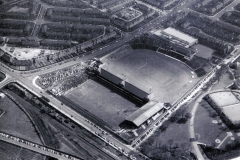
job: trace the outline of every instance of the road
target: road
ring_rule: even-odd
[[[203,93],[196,99],[192,109],[191,112],[192,117],[191,117],[189,125],[189,130],[190,136],[191,138],[195,138],[194,124],[195,116],[197,109],[199,105],[199,104],[206,95],[216,92],[223,91],[230,91],[229,89],[219,90],[210,91],[210,88],[208,91]],[[204,159],[202,154],[198,146],[199,142],[195,141],[193,141],[191,142],[193,149],[194,147],[194,151],[195,155],[199,158],[198,159],[202,160]]]
[[[237,5],[239,2],[238,0],[234,0],[234,1],[218,12],[216,14],[212,16],[208,16],[209,17],[214,19],[219,20],[219,19],[225,12],[234,10],[234,8],[233,7]],[[192,12],[200,13],[198,14],[203,15],[207,16],[207,15],[204,14],[196,11],[189,8],[186,9],[193,11]]]
[[[138,144],[137,141],[138,141],[142,138],[141,137],[145,136],[145,138],[151,135],[158,127],[160,125],[166,120],[170,117],[170,115],[183,105],[188,103],[196,97],[199,93],[199,92],[204,85],[209,82],[211,78],[215,75],[215,73],[218,69],[217,70],[218,66],[214,68],[204,77],[204,78],[197,83],[196,84],[191,90],[186,92],[179,100],[177,100],[169,110],[169,111],[161,116],[152,124],[146,129],[145,130],[138,138],[134,140],[133,144]],[[155,124],[160,123],[157,125]]]
[[[2,86],[7,83],[13,81],[17,82],[30,91],[39,97],[44,96],[50,99],[51,100],[49,104],[53,107],[78,124],[82,126],[89,131],[94,134],[97,133],[95,132],[101,133],[98,128],[94,127],[95,126],[87,122],[83,116],[82,116],[77,112],[76,112],[67,106],[63,104],[55,98],[44,92],[38,88],[35,87],[30,80],[22,76],[23,75],[16,74],[13,72],[9,72],[8,74],[10,75],[9,78],[5,79],[1,85]],[[108,143],[114,147],[115,147],[114,144],[119,148],[119,147],[125,150],[125,152],[129,153],[130,151],[134,150],[132,147],[124,144],[115,138],[110,135],[102,135],[106,138],[105,142]],[[5,74],[7,70],[4,68],[1,69]],[[108,142],[109,140],[111,143],[111,144]]]
[[[202,98],[206,96],[206,95],[214,92],[222,91],[224,90],[219,90],[211,91],[210,93],[210,88],[208,91],[204,93],[196,99],[195,103],[191,111],[192,118],[190,119],[189,128],[190,137],[193,138],[195,138],[194,125],[195,114],[198,106],[199,104],[202,100]],[[240,46],[235,46],[235,50],[231,53],[231,58],[226,59],[221,63],[226,64],[227,64],[235,60],[240,56],[239,47]],[[203,160],[204,159],[200,150],[197,144],[199,143],[195,141],[192,142],[192,147],[194,148],[194,152],[197,157],[199,160]],[[226,89],[225,89],[224,91],[230,91]]]
[[[194,126],[195,114],[199,104],[201,102],[203,97],[208,94],[208,92],[204,94],[197,98],[193,107],[191,111],[191,114],[192,116],[190,120],[189,126],[189,130],[190,136],[191,138],[195,138]],[[204,158],[202,154],[201,153],[200,149],[199,149],[197,141],[192,141],[194,142],[191,142],[193,149],[194,147],[194,152],[198,159],[200,160],[204,160]]]
[[[228,5],[223,9],[217,13],[213,16],[209,16],[216,19],[219,19],[223,14],[224,13],[231,10],[235,10],[234,9],[233,7],[237,5],[239,2],[238,0],[234,0],[233,2]]]
[[[218,69],[219,66],[217,66],[211,70],[206,76],[195,85],[195,87],[186,93],[171,107],[170,111],[162,115],[153,123],[146,129],[145,130],[142,134],[138,136],[138,138],[134,140],[132,144],[135,145],[140,145],[138,144],[142,141],[141,139],[142,137],[146,137],[143,139],[145,139],[151,135],[164,121],[168,119],[173,112],[174,112],[184,104],[190,103],[190,101],[194,99],[201,91],[201,89],[205,84],[209,82],[211,78],[215,75],[215,73]],[[237,59],[240,55],[239,46],[235,46],[235,48],[230,55],[232,56],[222,61],[223,64],[227,64]],[[203,159],[202,155],[197,145],[197,143],[193,143],[193,146],[195,150],[196,156],[201,160]],[[193,127],[191,128],[190,126],[190,133],[191,137],[195,137],[194,133],[194,129]],[[192,122],[190,122],[193,126],[193,122],[194,117],[190,119]],[[192,115],[194,115],[194,109]],[[160,123],[157,125],[155,124]]]

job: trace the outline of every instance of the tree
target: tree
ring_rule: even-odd
[[[166,144],[162,144],[164,145],[161,145],[160,149],[161,149],[163,153],[167,152],[168,150],[168,148]]]
[[[180,143],[177,141],[175,141],[174,144],[174,148],[180,148]]]
[[[192,116],[191,113],[190,114],[189,112],[185,114],[185,118],[187,119],[191,119]]]
[[[238,66],[237,62],[233,63],[231,62],[229,65],[230,68],[235,70],[236,68],[237,70]]]
[[[173,152],[175,158],[180,158],[181,156],[182,150],[180,148],[176,148]]]
[[[170,122],[169,121],[165,121],[160,128],[162,130],[160,131],[165,131],[168,127]]]
[[[178,115],[175,114],[171,115],[171,117],[169,119],[170,122],[174,122],[178,120],[177,116]]]
[[[171,150],[173,143],[174,145],[174,140],[172,139],[170,139],[167,141],[170,147]]]
[[[178,115],[182,117],[180,118],[184,118],[184,115],[187,110],[187,107],[185,106],[181,106],[183,107],[180,107],[176,112],[177,117]]]
[[[182,144],[181,142],[181,147],[183,151],[186,151],[184,152],[188,151],[189,147],[189,145],[187,143],[183,142]]]
[[[209,116],[213,118],[214,118],[218,116],[217,112],[213,111],[209,113]]]
[[[167,152],[162,154],[160,159],[165,160],[169,160],[173,159],[173,158],[170,152]]]

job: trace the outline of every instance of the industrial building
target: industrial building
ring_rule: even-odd
[[[240,101],[239,99],[240,93],[239,93],[235,91],[219,91],[221,92],[216,92],[209,94],[205,97],[205,99],[218,113],[228,125],[232,127],[239,128],[240,126],[240,116],[239,118],[240,110]]]
[[[168,28],[162,31],[159,30],[154,32],[155,35],[165,37],[165,38],[170,39],[168,40],[174,43],[179,44],[187,48],[188,48],[193,45],[197,43],[198,43],[198,39],[195,38],[179,31],[171,27]]]

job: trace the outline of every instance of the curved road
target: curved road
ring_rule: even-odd
[[[196,99],[195,103],[191,111],[192,118],[190,119],[189,128],[190,138],[195,138],[194,123],[195,118],[195,114],[199,105],[200,101],[201,102],[203,98],[204,97],[208,94],[221,91],[231,91],[228,89],[222,89],[220,90],[216,90],[212,91],[208,90],[208,91],[204,93]],[[191,141],[192,147],[193,147],[195,152],[194,152],[198,159],[199,160],[204,160],[204,158],[198,146],[198,142],[197,141],[193,141],[192,143]]]

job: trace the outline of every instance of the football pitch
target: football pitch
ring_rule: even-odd
[[[99,80],[96,80],[92,79],[94,80],[89,80],[71,92],[66,95],[65,96],[83,108],[96,116],[112,127],[116,129],[119,124],[129,115],[138,109],[141,105],[134,102],[126,97],[113,88],[104,83]]]
[[[172,103],[178,99],[187,91],[194,86],[194,85],[199,79],[196,75],[191,73],[191,70],[187,66],[180,62],[171,58],[156,52],[149,50],[141,49],[137,49],[139,50],[134,50],[129,54],[113,62],[109,62],[108,64],[104,64],[103,68],[115,75],[116,75],[142,89],[146,91],[151,91],[154,95],[154,100],[162,102],[168,102]]]
[[[180,62],[156,52],[148,50],[133,50],[131,53],[126,55],[115,61],[113,61],[103,65],[102,67],[114,74],[142,89],[149,90],[154,94],[154,100],[161,102],[168,102],[172,103],[177,100],[187,91],[193,87],[195,83],[199,80],[195,74],[191,73],[191,70],[187,66]],[[82,108],[86,110],[106,123],[116,130],[120,124],[127,117],[142,106],[117,90],[108,84],[102,81],[97,78],[93,78],[84,83],[65,95],[64,96],[72,101]]]

